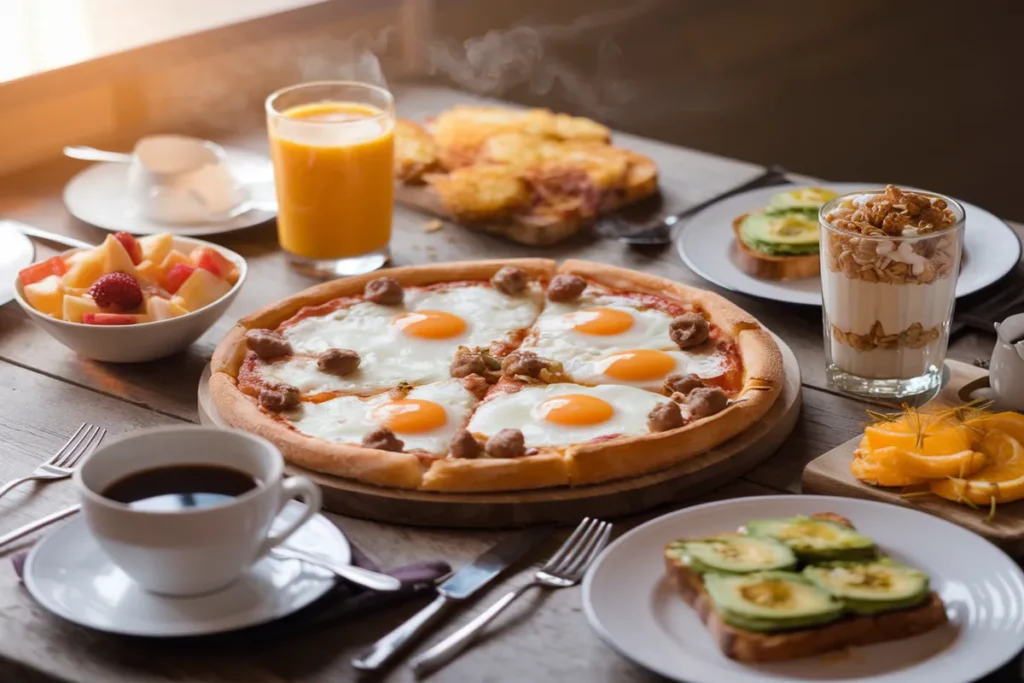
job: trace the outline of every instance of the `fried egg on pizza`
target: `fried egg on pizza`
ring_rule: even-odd
[[[770,334],[734,305],[712,293],[607,265],[575,261],[560,266],[541,258],[408,267],[322,285],[246,317],[215,352],[210,388],[217,410],[229,425],[257,432],[273,441],[291,464],[376,485],[437,491],[504,491],[607,481],[654,471],[692,457],[746,429],[769,409],[782,386],[781,356]]]
[[[370,397],[341,396],[317,403],[303,402],[296,410],[283,414],[284,418],[300,432],[326,441],[360,445],[366,436],[382,428],[388,428],[403,444],[404,450],[438,454],[446,453],[453,435],[465,425],[477,400],[458,380],[450,379],[414,387],[407,392],[391,392]]]
[[[622,386],[607,386],[587,387],[569,383],[560,383],[540,386],[527,386],[517,391],[494,393],[477,408],[466,429],[474,434],[489,437],[506,428],[518,429],[523,433],[526,448],[538,448],[588,442],[597,439],[648,433],[647,416],[657,404],[669,402],[668,398],[643,390]]]

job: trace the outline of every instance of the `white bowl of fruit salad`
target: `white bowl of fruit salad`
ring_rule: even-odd
[[[246,263],[240,255],[205,241],[164,234],[136,238],[126,232],[108,235],[103,243],[95,247],[71,250],[20,270],[15,285],[16,299],[29,316],[61,343],[84,357],[107,362],[134,363],[157,359],[182,351],[192,344],[223,315],[246,279]]]

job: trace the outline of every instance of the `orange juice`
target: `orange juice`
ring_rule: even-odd
[[[393,115],[363,103],[327,101],[287,108],[269,121],[269,133],[279,210],[277,222],[281,246],[290,254],[312,260],[343,259],[357,257],[385,248],[390,241],[393,197]]]

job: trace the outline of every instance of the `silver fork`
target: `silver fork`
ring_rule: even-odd
[[[73,474],[75,465],[86,455],[96,448],[106,435],[106,430],[88,423],[83,423],[71,438],[48,460],[34,469],[31,475],[13,480],[0,487],[0,497],[22,483],[35,480],[47,481],[64,479],[69,477]]]
[[[612,525],[595,519],[585,518],[558,550],[534,576],[532,581],[507,594],[469,623],[411,661],[410,665],[417,677],[426,676],[444,666],[474,642],[481,631],[515,600],[530,589],[537,586],[552,589],[569,588],[579,583],[588,567],[609,541]]]

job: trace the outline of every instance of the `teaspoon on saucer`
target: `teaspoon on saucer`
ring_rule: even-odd
[[[401,582],[396,578],[352,565],[337,564],[325,559],[288,547],[281,546],[271,550],[270,555],[277,558],[297,560],[326,569],[345,579],[362,586],[379,591],[394,591],[401,588]]]

